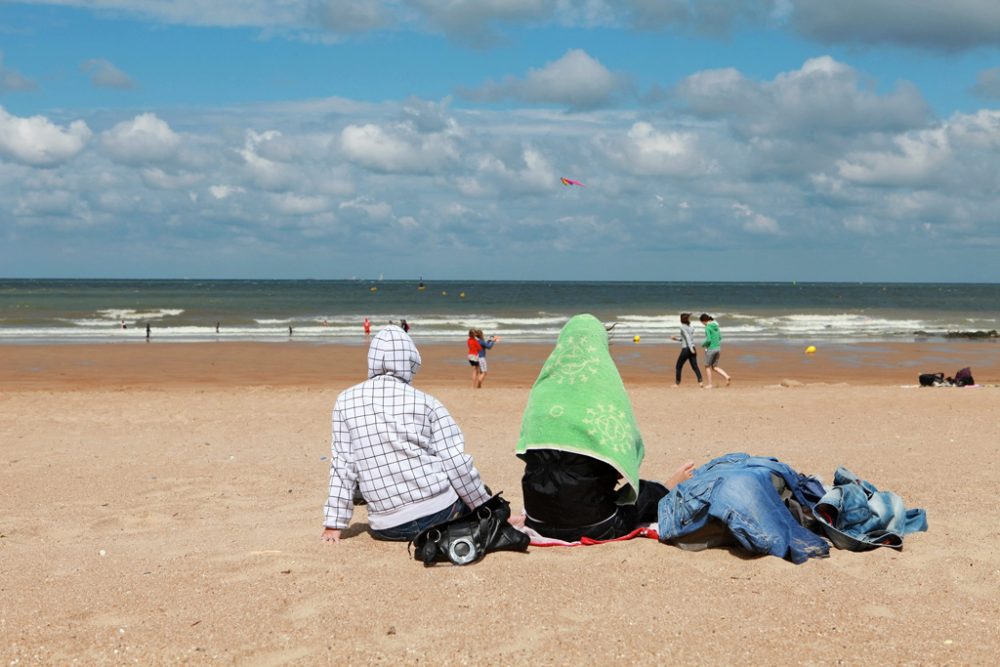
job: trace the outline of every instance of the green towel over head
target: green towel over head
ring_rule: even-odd
[[[592,315],[580,314],[570,319],[560,333],[556,346],[549,356],[531,390],[524,414],[516,452],[520,454],[532,449],[561,450],[591,457],[609,464],[619,472],[628,484],[619,498],[621,503],[632,504],[638,492],[639,468],[644,456],[644,447],[625,388],[609,350],[607,333],[602,323]]]

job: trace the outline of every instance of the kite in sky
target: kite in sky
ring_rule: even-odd
[[[561,183],[565,186],[574,186],[586,187],[584,184],[576,180],[571,179],[563,177],[560,178]]]

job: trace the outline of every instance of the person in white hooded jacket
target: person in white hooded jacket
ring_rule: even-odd
[[[332,453],[328,500],[325,506],[323,540],[337,543],[353,514],[352,492],[358,487],[367,504],[369,523],[373,535],[377,539],[409,541],[427,527],[455,517],[486,502],[490,497],[470,456],[464,453],[464,439],[460,429],[445,407],[433,397],[414,388],[411,382],[422,361],[411,338],[399,326],[387,326],[373,338],[368,355],[368,379],[342,392],[337,398],[332,415]]]

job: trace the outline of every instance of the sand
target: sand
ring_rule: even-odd
[[[686,459],[703,461],[732,450],[771,455],[828,480],[841,464],[928,512],[930,531],[907,537],[903,551],[844,552],[797,566],[772,557],[749,558],[725,549],[692,554],[649,540],[595,547],[492,554],[475,566],[425,568],[409,558],[404,545],[375,542],[367,533],[363,508],[339,546],[319,542],[329,456],[329,413],[338,392],[363,375],[363,346],[163,344],[136,345],[0,347],[0,654],[3,664],[503,664],[592,662],[718,664],[993,664],[1000,649],[1000,511],[996,498],[1000,458],[1000,388],[916,389],[915,373],[971,365],[981,383],[1000,380],[1000,347],[986,343],[843,346],[806,359],[800,350],[776,346],[727,346],[722,365],[737,377],[733,387],[700,392],[687,374],[680,390],[663,382],[675,351],[662,345],[614,346],[647,444],[643,475],[654,479]],[[529,386],[546,351],[544,347],[511,345],[494,350],[486,389],[472,393],[460,353],[446,346],[424,346],[425,367],[416,383],[449,406],[486,481],[520,507],[520,465],[512,452]],[[780,387],[782,379],[796,379],[802,386]]]

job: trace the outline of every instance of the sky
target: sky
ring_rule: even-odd
[[[368,278],[723,281],[1000,281],[1000,4],[994,0],[329,0],[0,0],[0,278]],[[561,185],[560,176],[578,180],[584,187]]]

